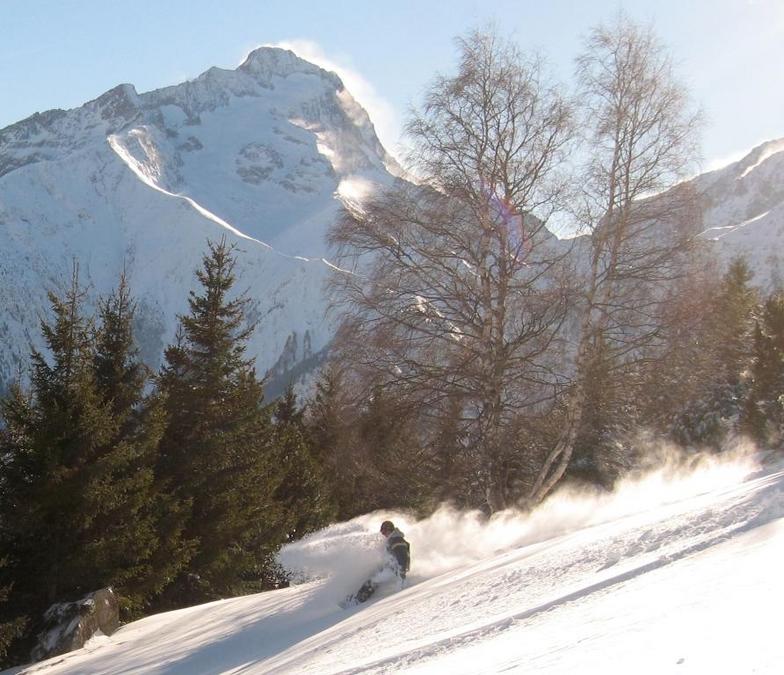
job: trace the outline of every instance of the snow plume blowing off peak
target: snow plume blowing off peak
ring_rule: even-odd
[[[660,460],[657,468],[623,480],[612,493],[565,488],[555,493],[532,512],[508,510],[487,517],[479,511],[461,511],[444,504],[430,516],[420,520],[404,512],[379,511],[360,516],[350,521],[329,526],[283,547],[277,559],[287,571],[293,584],[321,581],[316,595],[329,602],[338,601],[353,591],[380,566],[384,553],[384,541],[379,529],[381,522],[390,518],[411,544],[412,562],[406,585],[413,585],[503,553],[630,517],[645,517],[646,513],[661,513],[662,508],[678,510],[680,504],[719,490],[730,490],[760,468],[756,450],[750,443],[739,441],[720,455],[687,454],[659,442],[653,450]]]

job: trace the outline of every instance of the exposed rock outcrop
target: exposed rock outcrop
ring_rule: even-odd
[[[97,634],[110,635],[119,628],[119,610],[117,598],[111,588],[106,588],[94,592],[77,601],[52,605],[45,613],[46,628],[38,636],[38,643],[31,653],[31,660],[38,661],[80,648],[91,638]]]

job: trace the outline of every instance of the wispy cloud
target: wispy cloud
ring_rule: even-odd
[[[746,157],[755,149],[764,143],[768,145],[767,154],[763,153],[762,157],[758,159],[757,165],[768,156],[774,153],[780,152],[780,148],[784,145],[784,138],[758,138],[753,144],[746,148],[728,153],[728,154],[715,157],[705,162],[703,171],[707,172],[723,168]]]
[[[715,157],[706,161],[702,172],[709,172],[723,168],[742,159],[750,152],[751,148],[746,148],[746,149],[735,151],[721,156]]]
[[[401,133],[401,118],[394,106],[379,93],[372,84],[353,67],[345,62],[345,58],[327,55],[321,46],[313,41],[305,39],[292,39],[262,46],[278,47],[291,50],[302,58],[337,74],[355,99],[368,113],[373,123],[379,138],[387,151],[398,156]]]

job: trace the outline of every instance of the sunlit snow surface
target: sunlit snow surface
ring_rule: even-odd
[[[37,673],[355,673],[409,672],[424,673],[784,673],[779,615],[784,598],[781,564],[784,553],[784,464],[738,456],[703,464],[687,473],[670,468],[624,484],[614,496],[560,494],[529,516],[506,512],[489,521],[444,509],[422,522],[394,513],[372,514],[329,528],[284,550],[282,558],[303,582],[288,589],[224,601],[155,616],[133,623],[77,652],[12,672]],[[337,604],[375,565],[383,545],[375,531],[381,518],[392,517],[412,544],[413,564],[408,587],[353,609],[342,610]]]

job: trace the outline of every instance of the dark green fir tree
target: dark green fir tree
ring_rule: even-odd
[[[780,447],[784,438],[784,293],[780,292],[771,295],[764,304],[762,315],[755,328],[753,347],[753,360],[751,370],[751,384],[744,412],[744,430],[751,434],[758,442],[771,447]]]
[[[251,360],[245,355],[247,341],[254,327],[246,322],[246,298],[234,294],[236,256],[226,241],[212,242],[196,275],[201,288],[190,293],[188,315],[181,316],[177,342],[166,350],[160,382],[168,419],[161,447],[159,472],[180,502],[190,504],[185,530],[185,539],[195,542],[195,552],[187,570],[181,573],[165,599],[165,606],[180,606],[255,589],[273,550],[280,542],[275,540],[283,514],[274,497],[281,480],[281,468],[275,464],[270,415],[263,403],[263,388]]]
[[[306,424],[310,447],[316,462],[325,478],[337,508],[337,519],[344,520],[362,513],[359,497],[362,487],[361,466],[354,422],[355,414],[348,399],[341,369],[335,363],[328,363],[317,381],[315,394],[309,402]]]
[[[62,297],[50,292],[53,321],[41,323],[48,354],[33,351],[30,394],[16,386],[2,404],[2,490],[0,494],[0,547],[9,560],[5,571],[14,582],[8,604],[11,613],[25,611],[33,634],[44,610],[55,601],[71,600],[104,586],[116,586],[127,610],[140,609],[147,597],[166,582],[157,578],[155,515],[148,506],[153,499],[152,463],[162,424],[134,409],[141,396],[142,379],[135,378],[136,395],[127,394],[123,411],[109,394],[107,380],[100,386],[96,363],[108,357],[106,328],[99,329],[97,353],[92,322],[85,317],[82,309],[85,293],[80,287],[76,265],[70,286]],[[104,322],[117,310],[117,297],[102,308]]]
[[[613,370],[614,361],[603,338],[599,336],[591,352],[592,356],[586,367],[585,385],[585,398],[580,426],[567,476],[576,480],[608,489],[612,488],[615,482],[629,467],[631,460],[625,439],[628,429],[634,426],[633,404],[636,378],[635,368],[627,366],[622,374]]]
[[[702,385],[696,399],[676,418],[673,433],[676,440],[685,446],[703,446],[718,449],[724,439],[738,428],[747,394],[747,374],[752,363],[754,326],[758,307],[758,293],[751,283],[752,273],[744,259],[738,258],[732,262],[722,279],[718,292],[712,300],[701,342],[701,354],[698,360],[704,364],[701,376]],[[692,369],[696,369],[698,364],[692,363]]]
[[[314,456],[308,438],[304,422],[304,410],[299,407],[293,388],[289,386],[282,397],[275,403],[273,421],[273,440],[278,463],[282,471],[282,480],[275,494],[276,500],[283,508],[285,515],[285,540],[291,540],[299,538],[326,525],[335,518],[336,512],[330,489],[322,468]]]
[[[109,538],[96,538],[91,545],[96,560],[105,573],[112,570],[113,585],[120,591],[121,603],[129,616],[139,615],[186,564],[192,552],[191,543],[183,539],[186,506],[178,501],[155,476],[159,444],[166,426],[166,413],[161,395],[149,391],[151,372],[140,360],[133,335],[133,325],[136,308],[124,273],[115,291],[99,303],[100,324],[95,336],[94,367],[96,385],[103,404],[113,415],[115,431],[106,448],[92,468],[94,485],[112,484],[121,497],[113,500],[111,509],[103,504],[101,490],[88,491],[85,499],[95,507],[96,528],[110,534]]]

